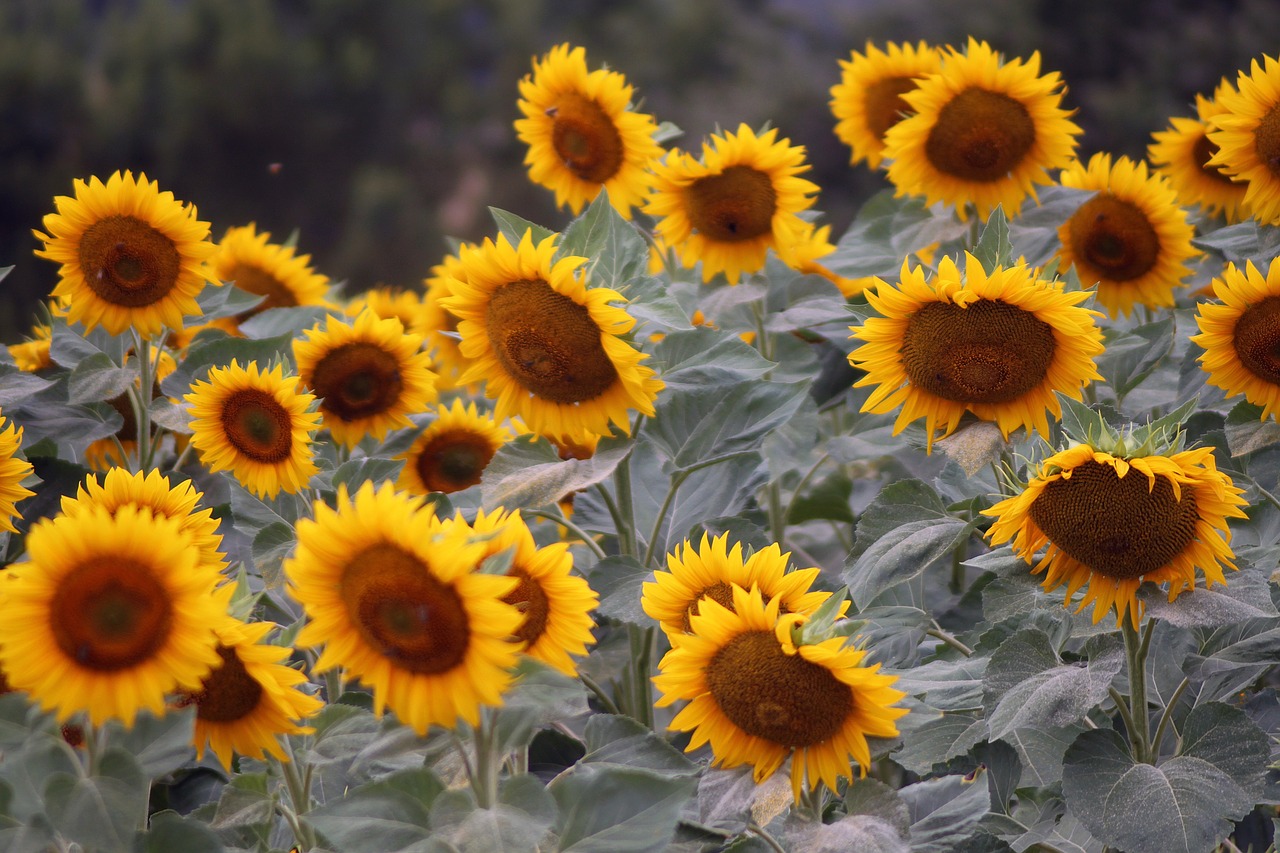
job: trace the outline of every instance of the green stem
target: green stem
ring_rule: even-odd
[[[962,593],[965,588],[966,571],[962,561],[962,551],[958,547],[952,554],[952,564],[951,571],[950,588],[953,593],[958,594]]]
[[[1146,629],[1141,637],[1127,617],[1122,623],[1122,635],[1124,640],[1129,681],[1129,708],[1134,728],[1129,732],[1135,759],[1143,763],[1150,763],[1150,727],[1146,691],[1146,660],[1153,620],[1148,620]]]
[[[926,634],[940,640],[946,644],[954,648],[966,657],[973,656],[973,649],[969,647],[957,638],[944,630],[935,622],[933,627],[926,630]]]
[[[606,713],[617,715],[623,714],[610,695],[595,680],[585,673],[580,671],[577,676],[587,688],[593,693],[604,709]]]
[[[152,397],[153,376],[151,346],[150,339],[142,336],[134,329],[133,334],[135,349],[135,355],[138,361],[139,385],[136,394],[130,393],[130,401],[134,411],[136,424],[138,471],[145,471],[150,465],[152,456],[150,412],[149,408]]]
[[[804,488],[809,482],[820,467],[831,458],[829,454],[823,454],[808,470],[803,476],[795,488],[786,506],[783,518],[790,518],[794,505]]]
[[[672,476],[671,483],[655,518],[653,528],[648,541],[642,565],[647,567],[653,557],[658,537],[660,533],[662,524],[676,493],[691,471],[679,471]]]
[[[756,346],[762,357],[773,362],[772,349],[770,345],[771,341],[765,330],[765,324],[764,320],[765,314],[763,301],[756,301],[751,303],[752,310],[756,325],[757,337]]]
[[[1166,730],[1170,724],[1174,709],[1179,699],[1190,683],[1189,678],[1184,677],[1165,707],[1157,726],[1151,745],[1152,760],[1158,759],[1161,743]]]
[[[341,667],[333,667],[324,674],[326,698],[328,703],[332,704],[337,702],[344,691],[343,674]]]
[[[473,730],[475,745],[475,757],[474,774],[471,778],[472,786],[479,808],[491,809],[498,801],[499,768],[501,757],[498,753],[496,738],[496,721],[491,709],[483,709],[479,723]]]
[[[643,627],[632,624],[627,625],[631,654],[631,662],[628,673],[627,704],[626,712],[639,722],[652,729],[654,724],[651,672],[652,652],[654,641],[654,627]]]
[[[774,541],[785,550],[786,517],[783,512],[780,485],[776,482],[771,482],[766,486],[767,500],[767,510],[771,534]]]
[[[273,758],[280,770],[288,792],[291,805],[289,812],[282,812],[290,823],[301,851],[305,853],[317,845],[317,840],[313,831],[301,819],[310,809],[310,767],[304,775],[299,775],[297,762],[288,736],[281,738],[288,758],[282,760]]]
[[[777,853],[787,853],[786,849],[764,828],[754,821],[750,821],[747,826],[747,830],[763,841],[769,848]]]
[[[1113,687],[1109,687],[1108,692],[1110,697],[1115,704],[1127,731],[1130,737],[1131,747],[1133,743],[1133,734],[1135,727],[1127,699],[1117,690]]]
[[[187,444],[183,449],[173,464],[170,469],[171,473],[178,473],[190,456],[194,451],[194,446],[189,440]]]
[[[521,513],[528,516],[544,518],[562,526],[594,552],[598,559],[605,559],[607,555],[601,547],[592,536],[561,513],[554,513],[549,511],[524,509]]]

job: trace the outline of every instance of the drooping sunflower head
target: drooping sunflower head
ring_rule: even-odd
[[[426,345],[433,353],[435,370],[439,374],[438,387],[443,390],[458,388],[458,379],[468,364],[459,347],[458,330],[458,318],[442,305],[442,301],[453,294],[450,283],[455,279],[465,280],[465,272],[458,254],[449,254],[438,264],[432,267],[430,276],[425,280],[426,292],[422,301]],[[462,244],[470,250],[475,248],[473,244]]]
[[[366,308],[372,310],[377,317],[383,319],[395,318],[399,320],[407,332],[425,337],[427,332],[426,319],[421,295],[413,290],[399,289],[385,286],[370,289],[359,294],[348,301],[344,309],[346,315],[353,318],[358,317]]]
[[[519,138],[530,147],[524,159],[532,181],[555,191],[557,206],[568,206],[575,215],[604,188],[613,207],[625,218],[644,201],[647,190],[647,170],[650,162],[663,153],[654,136],[658,128],[652,116],[630,109],[633,88],[620,73],[602,68],[588,73],[584,48],[561,44],[533,63],[533,73],[520,80],[518,105],[524,117],[514,123]]]
[[[1063,282],[1041,278],[1035,270],[1020,264],[986,271],[976,257],[968,254],[963,277],[949,256],[940,261],[936,277],[926,282],[924,267],[903,265],[899,285],[884,283],[866,297],[882,316],[850,329],[864,343],[849,355],[850,364],[866,373],[854,386],[876,386],[862,410],[884,415],[901,406],[894,433],[923,416],[930,449],[939,429],[944,437],[956,429],[965,411],[997,424],[1005,437],[1020,427],[1048,435],[1048,416],[1062,417],[1056,392],[1080,400],[1083,386],[1100,377],[1093,359],[1103,351],[1101,332],[1094,321],[1099,314],[1080,305],[1091,293],[1066,290]]]
[[[462,354],[470,363],[459,381],[463,384],[486,382],[486,394],[495,399],[497,418],[519,417],[533,432],[550,437],[578,438],[584,433],[610,435],[610,422],[629,433],[629,410],[635,409],[651,417],[654,413],[653,400],[664,385],[642,361],[647,358],[624,337],[636,324],[626,311],[609,303],[625,301],[619,293],[609,288],[588,288],[581,270],[586,258],[571,256],[555,259],[555,236],[534,244],[528,230],[516,247],[501,236],[474,249],[463,249],[459,258],[465,277],[451,280],[452,296],[441,301],[443,306],[458,317]]]
[[[482,706],[500,705],[522,646],[513,639],[523,615],[504,600],[519,584],[515,578],[476,572],[486,553],[463,525],[443,529],[429,505],[395,490],[389,482],[376,489],[367,481],[353,497],[340,487],[335,508],[317,504],[314,518],[297,523],[297,551],[284,565],[291,590],[310,618],[296,641],[301,647],[325,646],[314,669],[321,672],[339,665],[372,689],[375,712],[389,708],[421,735],[433,724],[453,728],[460,718],[475,726]]]
[[[1250,260],[1243,271],[1229,263],[1222,276],[1212,281],[1214,292],[1222,304],[1199,303],[1196,320],[1201,332],[1190,339],[1205,351],[1199,358],[1203,370],[1209,373],[1208,384],[1224,389],[1230,395],[1243,393],[1249,402],[1263,407],[1263,419],[1280,412],[1280,263],[1272,263],[1264,276]]]
[[[185,315],[200,314],[196,298],[208,281],[214,280],[207,263],[215,248],[209,241],[209,223],[198,220],[195,208],[176,200],[170,191],[161,192],[157,183],[127,171],[112,174],[105,184],[95,177],[74,181],[75,197],[59,196],[55,199],[57,213],[45,215],[43,225],[48,233],[33,232],[45,245],[36,255],[60,263],[60,281],[51,294],[56,299],[65,300],[68,322],[81,322],[90,330],[100,325],[113,335],[132,327],[145,336],[155,336],[165,327],[180,329]]]
[[[211,369],[207,380],[196,382],[184,399],[190,404],[192,435],[190,441],[210,471],[230,471],[239,482],[258,496],[274,496],[282,490],[293,495],[303,488],[318,469],[313,459],[312,436],[320,427],[321,413],[311,410],[316,396],[298,390],[298,376],[285,376],[281,364],[263,372],[254,361],[243,367],[234,358],[230,366]]]
[[[486,467],[500,447],[515,437],[511,429],[487,414],[480,414],[474,401],[464,406],[460,398],[455,398],[450,406],[438,406],[435,421],[417,438],[411,448],[399,457],[406,461],[397,483],[397,487],[414,494],[424,495],[432,492],[453,493],[478,484]]]
[[[802,273],[820,275],[836,286],[846,298],[850,298],[865,289],[865,279],[851,279],[840,276],[819,261],[836,251],[836,246],[829,241],[831,225],[815,226],[809,223],[806,230],[797,234],[792,242],[780,244],[777,248],[778,257],[789,266]],[[702,323],[691,320],[695,326],[705,324],[705,316]]]
[[[894,737],[898,732],[895,721],[908,711],[894,706],[906,694],[892,687],[896,677],[879,673],[879,664],[865,666],[866,651],[846,644],[842,636],[811,645],[794,646],[789,636],[788,621],[779,619],[779,599],[765,604],[758,589],[733,588],[732,610],[709,598],[691,621],[691,633],[670,636],[673,648],[663,657],[654,684],[662,694],[656,704],[663,707],[682,699],[690,701],[669,724],[672,730],[693,732],[686,752],[710,744],[714,766],[729,768],[749,764],[758,783],[770,776],[790,757],[792,787],[797,802],[804,787],[821,781],[835,792],[840,777],[854,778],[852,761],[857,761],[864,776],[871,759],[867,737]]]
[[[61,516],[35,524],[27,536],[28,561],[8,567],[4,596],[0,598],[0,624],[6,626],[0,644],[0,665],[12,686],[25,692],[62,721],[78,712],[86,712],[94,726],[115,718],[130,726],[140,709],[162,716],[169,691],[196,688],[218,660],[212,627],[225,619],[231,588],[215,589],[221,575],[210,566],[200,564],[197,549],[179,521],[154,514],[149,509],[127,505],[112,514],[106,507],[92,506],[73,516]]]
[[[322,329],[319,325],[307,330],[305,339],[294,339],[293,350],[301,382],[318,396],[323,422],[336,442],[352,447],[368,434],[381,441],[391,429],[412,426],[408,416],[424,411],[436,399],[435,374],[429,369],[430,355],[422,350],[422,337],[406,331],[397,318],[380,319],[372,309],[365,309],[350,325],[330,315]]]
[[[11,356],[20,369],[29,372],[37,372],[49,368],[53,364],[50,353],[52,328],[44,324],[37,324],[32,327],[31,335],[22,343],[10,345],[7,348]]]
[[[1169,601],[1195,584],[1197,568],[1204,573],[1207,586],[1225,582],[1223,568],[1235,569],[1226,519],[1243,516],[1241,492],[1226,474],[1217,471],[1211,447],[1173,453],[1125,457],[1081,443],[1047,458],[1021,493],[1001,501],[983,513],[996,518],[987,535],[995,545],[1011,540],[1014,552],[1030,563],[1042,548],[1048,548],[1032,570],[1045,573],[1043,587],[1049,591],[1065,584],[1067,602],[1083,586],[1088,585],[1078,609],[1094,604],[1093,621],[1098,623],[1114,605],[1118,624],[1128,617],[1136,629],[1143,609],[1136,593],[1142,582],[1169,583]]]
[[[1233,180],[1222,168],[1210,162],[1218,152],[1218,146],[1208,136],[1214,117],[1226,113],[1221,101],[1223,93],[1232,89],[1230,81],[1223,79],[1211,99],[1197,93],[1195,98],[1197,118],[1173,117],[1167,130],[1153,133],[1153,142],[1148,148],[1148,158],[1154,169],[1168,179],[1182,205],[1199,205],[1208,216],[1223,215],[1229,224],[1240,221],[1247,213],[1243,204],[1248,185]]]
[[[13,533],[18,532],[12,520],[20,516],[15,504],[36,493],[22,485],[22,481],[32,474],[34,469],[31,463],[17,456],[22,442],[23,430],[0,415],[0,529]]]
[[[683,266],[690,268],[701,262],[704,283],[723,271],[729,284],[737,284],[742,274],[763,269],[768,249],[795,242],[810,227],[798,214],[812,206],[819,186],[798,176],[809,169],[803,146],[791,146],[788,139],[778,139],[777,127],[758,135],[744,123],[736,132],[712,135],[708,143],[704,141],[701,161],[682,151],[670,151],[664,161],[653,163],[653,193],[644,210],[659,219],[655,227],[657,236],[676,251]]]
[[[1280,223],[1280,60],[1265,56],[1261,64],[1255,59],[1248,74],[1241,70],[1234,87],[1219,88],[1214,101],[1222,107],[1221,112],[1210,117],[1208,140],[1219,149],[1209,160],[1209,165],[1219,167],[1232,178],[1247,185],[1243,202],[1252,217],[1266,224]]]
[[[217,247],[212,263],[217,278],[224,282],[230,282],[240,289],[264,297],[263,301],[237,317],[240,321],[271,308],[326,304],[329,278],[315,271],[310,265],[310,255],[296,255],[293,247],[269,242],[270,232],[257,233],[254,222],[246,226],[229,228]]]
[[[917,45],[888,43],[883,51],[868,40],[864,54],[853,50],[849,60],[840,60],[841,82],[831,88],[830,108],[837,121],[835,132],[838,138],[852,149],[850,164],[855,165],[864,160],[873,170],[882,162],[885,133],[913,109],[902,96],[916,89],[920,79],[939,72],[942,64],[942,52],[922,41]]]
[[[1060,107],[1063,85],[1056,71],[1041,75],[1038,51],[1025,61],[1020,58],[1004,61],[985,43],[971,38],[964,52],[948,47],[939,73],[921,80],[915,89],[901,95],[914,113],[885,132],[883,157],[891,161],[886,174],[900,195],[924,195],[929,204],[941,202],[955,207],[960,218],[967,217],[970,204],[979,219],[984,219],[999,204],[1010,217],[1016,215],[1024,199],[1035,194],[1034,185],[1052,183],[1047,171],[1064,167],[1072,160],[1081,128],[1068,119],[1071,113]]]
[[[1169,182],[1162,175],[1149,173],[1147,165],[1121,156],[1114,163],[1109,154],[1095,154],[1086,166],[1077,162],[1060,174],[1061,185],[1096,192],[1059,229],[1062,266],[1073,265],[1082,283],[1097,283],[1097,300],[1114,316],[1127,316],[1135,304],[1157,307],[1172,307],[1175,303],[1173,291],[1191,271],[1186,261],[1199,253],[1191,244],[1194,231]]]

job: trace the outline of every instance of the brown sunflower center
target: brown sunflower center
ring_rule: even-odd
[[[454,589],[436,579],[416,556],[392,544],[380,543],[368,548],[351,558],[340,582],[339,593],[357,630],[370,646],[400,667],[419,674],[439,674],[453,669],[463,661],[469,644],[470,625],[462,600]]]
[[[486,327],[500,365],[527,390],[540,397],[562,404],[585,402],[601,395],[617,382],[618,372],[603,347],[600,330],[585,307],[555,290],[543,280],[518,280],[502,286],[492,294],[486,313]]]
[[[1270,170],[1273,174],[1280,175],[1280,105],[1271,108],[1261,119],[1255,131],[1255,151],[1260,162]]]
[[[1169,478],[1157,475],[1152,489],[1146,476],[1132,467],[1122,479],[1111,465],[1089,461],[1073,469],[1070,477],[1050,482],[1029,509],[1031,518],[1058,548],[1091,570],[1111,579],[1136,579],[1169,563],[1193,541],[1198,514],[1193,490],[1184,484],[1180,499],[1176,498]]]
[[[134,308],[152,305],[162,300],[175,286],[181,272],[181,257],[173,240],[143,221],[132,216],[114,215],[95,222],[83,233],[78,248],[79,264],[87,285],[100,298],[115,305]]]
[[[233,648],[220,645],[216,648],[223,663],[204,679],[201,692],[189,696],[187,701],[197,704],[197,718],[211,722],[226,723],[238,721],[252,713],[258,706],[263,693],[262,685],[251,676]]]
[[[1220,149],[1218,145],[1210,140],[1207,133],[1202,133],[1193,146],[1192,156],[1204,175],[1217,181],[1232,186],[1244,186],[1235,184],[1227,173],[1223,171],[1221,166],[1209,164],[1210,159],[1218,154]]]
[[[237,319],[242,320],[271,308],[298,306],[297,297],[290,288],[270,273],[258,266],[237,262],[225,279],[232,282],[240,289],[256,295],[265,296],[264,300],[256,306],[237,316]]]
[[[315,366],[311,380],[313,390],[323,401],[323,409],[344,421],[352,421],[380,414],[393,408],[400,399],[403,387],[399,361],[394,355],[373,344],[356,342],[345,344],[325,354]]]
[[[1029,312],[1003,301],[982,299],[964,308],[951,303],[934,302],[926,305],[910,317],[903,337],[902,362],[904,370],[912,383],[934,395],[954,402],[997,404],[1017,400],[1040,384],[1049,370],[1056,348],[1052,327]]]
[[[1233,346],[1242,364],[1251,372],[1270,383],[1280,384],[1280,297],[1272,296],[1248,307],[1237,321],[1233,338]]]
[[[1024,105],[1008,95],[979,88],[970,88],[957,95],[942,107],[925,143],[925,156],[939,171],[968,181],[987,182],[1001,180],[1019,165],[1037,140],[1035,124]]]
[[[597,103],[576,93],[567,93],[559,97],[555,106],[548,110],[548,115],[553,118],[552,145],[566,167],[582,180],[593,183],[604,183],[616,175],[624,161],[623,141],[613,121]]]
[[[58,585],[50,606],[50,628],[60,651],[83,667],[103,671],[116,671],[129,668],[151,659],[164,645],[171,631],[173,612],[167,591],[147,565],[131,560],[112,557],[95,557],[71,569]]]
[[[691,617],[700,613],[698,605],[702,598],[710,598],[730,611],[734,611],[732,589],[729,584],[723,581],[719,581],[711,586],[705,588],[696,596],[683,615],[683,627],[686,632],[692,632]],[[768,597],[764,597],[765,603],[769,601]]]
[[[706,681],[712,697],[726,717],[742,731],[790,748],[803,748],[823,742],[837,734],[854,709],[853,689],[837,679],[830,670],[795,655],[785,655],[772,631],[752,631],[735,636],[713,656],[706,669]]]
[[[1100,192],[1078,209],[1070,219],[1069,236],[1072,252],[1078,264],[1082,260],[1097,277],[1117,281],[1129,281],[1145,275],[1157,264],[1160,252],[1159,238],[1147,217],[1135,204],[1118,199],[1108,192]]]
[[[257,462],[268,464],[279,463],[289,458],[292,450],[292,419],[289,412],[270,394],[258,389],[243,389],[230,394],[223,405],[221,417],[223,432],[228,442],[242,454]]]
[[[708,238],[720,242],[740,242],[754,239],[772,231],[772,220],[777,208],[777,194],[769,175],[749,166],[738,165],[729,167],[719,174],[698,179],[685,190],[688,216],[694,229]]]
[[[902,97],[903,94],[913,91],[917,88],[916,81],[909,77],[895,76],[876,81],[863,92],[867,129],[878,139],[883,140],[885,133],[913,109]]]
[[[484,470],[496,452],[494,446],[483,436],[463,430],[452,430],[436,436],[425,445],[415,460],[416,470],[428,490],[449,493],[463,490],[480,482]]]
[[[512,568],[507,574],[520,580],[515,590],[504,597],[503,601],[516,607],[523,615],[523,620],[515,633],[518,639],[532,645],[545,633],[549,616],[549,600],[541,585],[520,568]]]

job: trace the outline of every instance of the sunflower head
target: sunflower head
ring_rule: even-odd
[[[435,369],[439,375],[438,386],[442,391],[458,387],[458,380],[468,363],[459,348],[458,331],[458,317],[443,307],[442,301],[452,295],[451,283],[456,277],[465,280],[466,273],[457,254],[445,255],[441,263],[432,267],[431,274],[424,282],[426,289],[422,302],[425,344],[433,353]],[[462,244],[470,250],[475,244]]]
[[[1197,205],[1209,216],[1222,215],[1230,225],[1248,214],[1243,203],[1247,188],[1246,184],[1234,181],[1221,167],[1210,163],[1219,150],[1216,143],[1209,139],[1213,118],[1226,112],[1221,103],[1223,93],[1233,90],[1230,81],[1223,79],[1212,98],[1195,95],[1197,118],[1173,117],[1167,130],[1153,133],[1153,142],[1148,148],[1148,159],[1156,171],[1168,179],[1182,204]]]
[[[27,340],[7,347],[11,356],[20,369],[29,372],[37,372],[48,368],[53,365],[50,353],[52,328],[44,324],[37,324],[32,327],[31,333]]]
[[[22,481],[32,474],[34,469],[31,463],[18,456],[22,442],[23,430],[0,415],[0,530],[17,533],[13,520],[20,517],[16,504],[26,498],[33,496],[34,492],[22,485]]]
[[[296,255],[294,247],[269,242],[271,234],[267,232],[258,233],[254,222],[246,226],[228,228],[211,262],[218,280],[233,283],[242,290],[264,297],[263,301],[237,317],[240,321],[271,308],[326,304],[329,279],[311,268],[309,255]]]
[[[353,318],[358,317],[366,308],[372,310],[376,316],[382,319],[394,318],[399,320],[407,332],[425,336],[427,328],[421,294],[416,291],[383,286],[370,289],[359,294],[348,301],[344,309],[346,315]]]
[[[1204,349],[1199,359],[1204,370],[1209,373],[1208,384],[1224,389],[1230,395],[1243,393],[1250,403],[1263,407],[1262,418],[1273,416],[1280,408],[1280,263],[1272,263],[1264,276],[1250,260],[1243,271],[1229,263],[1223,274],[1212,281],[1213,291],[1222,304],[1200,303],[1196,319],[1200,332],[1190,340]]]
[[[1252,60],[1250,74],[1240,70],[1235,87],[1219,87],[1214,102],[1221,105],[1221,111],[1209,118],[1208,141],[1219,149],[1208,161],[1208,165],[1220,168],[1235,181],[1244,183],[1246,187],[1243,203],[1252,217],[1264,223],[1280,224],[1280,60],[1264,56],[1262,63]]]
[[[480,414],[474,401],[464,406],[460,398],[455,398],[450,406],[438,406],[434,422],[415,440],[411,448],[399,457],[406,461],[396,485],[405,491],[422,495],[432,492],[453,493],[478,484],[486,467],[501,446],[515,438],[512,430],[487,414]]]
[[[882,162],[885,133],[913,110],[903,96],[917,88],[920,79],[939,72],[942,64],[942,51],[921,41],[918,45],[888,43],[883,51],[868,40],[864,53],[852,51],[849,60],[840,60],[841,82],[831,88],[830,108],[837,121],[835,132],[838,138],[852,149],[850,165],[864,161],[874,170]]]

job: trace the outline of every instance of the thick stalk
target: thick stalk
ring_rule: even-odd
[[[619,526],[618,533],[620,550],[626,555],[638,558],[638,546],[635,533],[635,518],[630,463],[630,453],[619,464],[614,472],[614,482],[616,493]]]
[[[301,819],[310,809],[310,789],[311,775],[309,767],[305,775],[300,773],[288,736],[281,738],[288,756],[285,760],[273,759],[279,767],[289,795],[291,809],[284,814],[294,831],[300,850],[305,853],[317,845],[317,840],[313,831]]]
[[[138,361],[139,385],[136,395],[131,393],[130,400],[135,414],[138,470],[143,472],[150,466],[152,457],[150,407],[154,377],[152,361],[151,342],[134,330],[135,354]]]
[[[1148,620],[1146,628],[1141,638],[1127,617],[1122,623],[1122,635],[1124,640],[1129,684],[1129,708],[1133,726],[1130,737],[1136,761],[1147,763],[1151,762],[1150,748],[1151,738],[1146,689],[1146,659],[1154,620]]]
[[[501,761],[496,745],[496,723],[491,709],[483,709],[479,723],[473,730],[475,749],[474,773],[471,778],[472,786],[479,808],[491,809],[498,801],[499,766]]]

